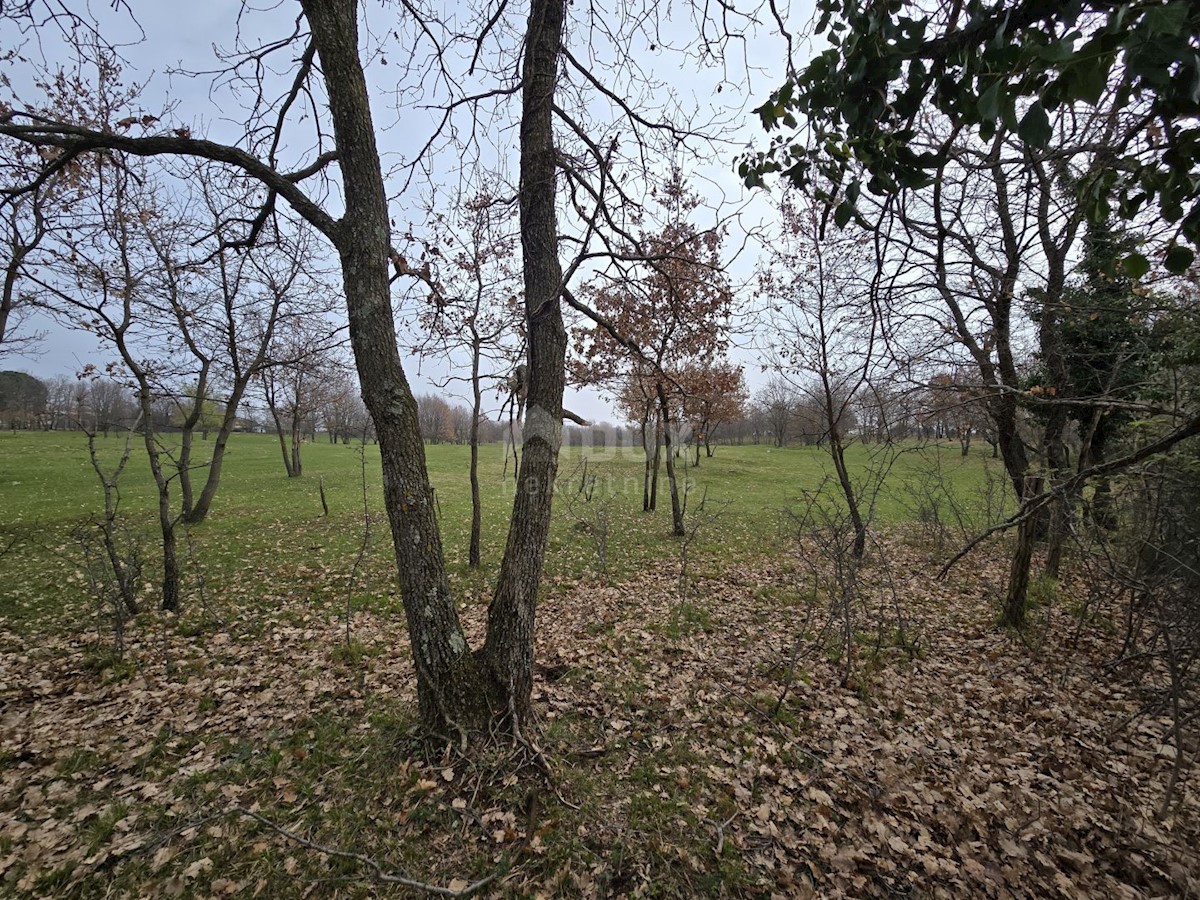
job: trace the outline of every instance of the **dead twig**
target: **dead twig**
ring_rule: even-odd
[[[740,813],[740,810],[736,810],[729,817],[722,822],[718,822],[714,820],[705,818],[704,821],[713,826],[717,833],[717,842],[714,848],[714,854],[719,861],[723,851],[725,840],[725,830]]]
[[[380,863],[366,855],[324,845],[308,839],[273,822],[260,814],[241,806],[232,806],[225,811],[225,815],[238,815],[250,818],[279,835],[305,848],[331,856],[356,861],[368,868],[375,882],[400,885],[437,896],[464,897],[473,895],[507,872],[513,861],[513,857],[488,876],[459,888],[442,886],[420,881],[398,873],[387,872]]]

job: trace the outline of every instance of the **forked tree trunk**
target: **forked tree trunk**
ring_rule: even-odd
[[[340,257],[353,348],[365,402],[375,423],[382,461],[383,484],[415,666],[421,719],[426,729],[436,734],[484,733],[495,714],[508,714],[514,732],[529,720],[532,685],[532,655],[536,594],[543,567],[560,438],[566,335],[561,316],[552,113],[563,17],[563,0],[533,0],[529,14],[522,89],[520,212],[524,264],[529,386],[516,498],[498,584],[490,606],[486,641],[477,655],[469,651],[451,597],[413,394],[401,367],[391,310],[389,276],[390,243],[388,211],[365,78],[359,58],[355,0],[302,0],[325,78],[348,215],[337,224],[333,238]]]
[[[212,455],[208,465],[208,473],[203,487],[190,511],[184,515],[184,521],[188,524],[198,524],[205,519],[218,490],[223,464],[224,457],[236,417],[236,408],[241,398],[239,394],[230,403],[214,440]]]
[[[155,433],[152,424],[149,386],[139,372],[134,373],[142,383],[139,395],[144,427],[143,437],[153,478],[157,487],[158,499],[157,507],[163,552],[163,564],[161,586],[161,608],[168,611],[178,611],[180,604],[180,575],[177,557],[175,523],[171,510],[170,479],[163,467],[161,453],[157,445]]]
[[[184,514],[183,521],[188,524],[198,524],[206,518],[219,487],[225,453],[236,422],[238,408],[249,384],[251,375],[247,374],[237,380],[230,395],[215,438],[212,453],[204,486],[191,509]],[[256,368],[262,357],[261,353],[254,363]]]
[[[180,429],[180,448],[176,460],[176,471],[180,486],[181,508],[181,515],[185,519],[191,515],[194,504],[192,477],[192,452],[195,430],[202,416],[204,399],[207,394],[207,382],[210,363],[205,360],[200,371],[191,408],[187,415],[183,418]]]
[[[193,432],[186,420],[180,432],[180,446],[176,460],[176,472],[180,487],[180,495],[182,512],[185,517],[191,512],[193,505],[193,489],[191,480]]]

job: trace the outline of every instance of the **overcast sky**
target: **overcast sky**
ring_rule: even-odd
[[[727,251],[743,250],[730,268],[743,306],[748,300],[757,246],[744,236],[774,217],[769,197],[747,198],[734,173],[737,150],[764,144],[764,136],[749,110],[763,100],[782,75],[784,47],[766,13],[762,27],[731,47],[733,58],[722,71],[700,71],[659,48],[640,47],[638,64],[671,85],[683,108],[691,108],[703,127],[705,116],[730,118],[738,126],[716,158],[689,164],[697,188],[721,216],[741,210],[731,223]],[[210,71],[217,67],[213,47],[230,48],[237,26],[241,0],[206,0],[192,3],[135,1],[130,3],[137,24],[106,2],[92,4],[107,39],[122,45],[128,79],[146,83],[141,110],[154,112],[171,103],[175,119],[214,139],[234,140],[242,133],[238,108],[231,108],[228,93],[214,92],[212,77],[177,74]],[[374,102],[382,152],[388,161],[412,156],[428,135],[437,112],[405,109],[398,116],[392,90],[403,61],[397,58],[402,51],[387,29],[399,14],[394,7],[381,9],[369,8],[365,42],[368,75],[378,92]],[[31,324],[46,335],[33,356],[3,358],[0,367],[23,369],[41,377],[74,373],[89,363],[101,365],[111,357],[88,335],[42,319]],[[0,46],[13,47],[22,39],[22,59],[7,64],[6,71],[19,93],[34,101],[30,85],[33,65],[43,61],[52,65],[65,59],[61,41],[55,33],[17,35],[10,25],[0,25]],[[291,2],[265,4],[241,20],[241,37],[246,44],[287,35],[299,7]],[[435,170],[430,183],[415,183],[394,208],[400,217],[419,218],[420,198],[442,187],[437,181],[453,177]],[[684,7],[671,7],[660,29],[664,44],[683,43],[694,29]],[[447,374],[446,360],[405,365],[416,392],[423,393]],[[567,405],[584,416],[597,420],[614,418],[605,401],[593,390],[569,395]],[[498,159],[515,149],[516,130],[499,128],[485,137]],[[784,9],[793,31],[801,31],[811,12],[811,0],[802,0]],[[733,353],[745,366],[752,389],[763,380],[757,358],[749,348]],[[746,348],[754,342],[743,334],[736,341]],[[282,65],[278,77],[291,75]]]

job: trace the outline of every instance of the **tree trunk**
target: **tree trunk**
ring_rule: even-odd
[[[192,451],[195,429],[203,417],[203,405],[208,392],[208,377],[211,361],[204,360],[199,372],[190,409],[182,420],[180,429],[181,446],[176,462],[177,472],[180,486],[181,506],[181,517],[186,519],[191,516],[194,505],[194,495],[192,479]]]
[[[997,431],[997,440],[1006,471],[1018,499],[1025,499],[1026,479],[1028,462],[1024,444],[1018,432],[1017,419],[1017,404],[1014,396],[1008,392],[1004,392],[994,399],[992,405],[992,413]]]
[[[673,535],[683,537],[686,533],[684,525],[683,514],[675,470],[671,425],[669,406],[665,391],[661,382],[656,382],[656,389],[659,400],[660,413],[663,424],[666,464],[672,507]]]
[[[150,417],[149,386],[143,383],[140,393],[144,423],[143,438],[151,470],[158,492],[158,513],[163,552],[163,570],[161,586],[161,608],[168,611],[178,611],[180,604],[180,578],[176,548],[175,523],[171,513],[170,480],[163,469],[161,456],[156,440]]]
[[[852,551],[854,559],[861,559],[865,553],[866,528],[844,458],[844,448],[836,428],[832,428],[830,434],[830,451],[855,533],[855,537]]]
[[[1109,476],[1105,475],[1093,479],[1093,492],[1090,505],[1091,519],[1096,526],[1106,530],[1111,530],[1116,527],[1117,520]],[[1087,452],[1080,454],[1078,467],[1081,472],[1088,467],[1102,465],[1106,459],[1107,432],[1105,420],[1101,418],[1087,446]]]
[[[291,457],[289,453],[285,432],[281,419],[276,408],[273,403],[267,402],[275,425],[275,429],[279,444],[288,479],[294,477]]]
[[[1056,398],[1067,398],[1074,395],[1064,353],[1062,338],[1062,311],[1057,299],[1061,292],[1061,265],[1053,265],[1049,287],[1051,296],[1055,302],[1045,302],[1042,312],[1039,333],[1042,354]],[[1048,470],[1049,485],[1056,486],[1066,476],[1069,465],[1068,451],[1063,440],[1068,421],[1068,408],[1062,405],[1055,405],[1049,411],[1043,434],[1042,448]],[[1065,498],[1060,495],[1051,503],[1048,520],[1048,545],[1044,572],[1048,576],[1057,580],[1066,537],[1068,509]]]
[[[520,135],[520,220],[528,345],[528,393],[523,438],[523,451],[507,544],[497,587],[489,608],[487,636],[481,656],[504,699],[512,732],[517,733],[530,721],[536,600],[549,533],[553,494],[561,437],[567,339],[561,312],[561,279],[556,212],[556,151],[553,138],[552,115],[564,14],[564,0],[531,0],[525,48]]]
[[[481,562],[481,500],[478,470],[479,426],[482,409],[482,394],[480,386],[480,343],[477,333],[472,342],[472,369],[471,380],[473,396],[472,417],[469,436],[470,450],[470,481],[472,501],[472,515],[469,545],[469,567],[478,568]]]
[[[241,403],[249,378],[236,386],[230,397],[215,439],[204,486],[190,511],[185,511],[183,521],[187,524],[198,524],[206,518],[219,487],[224,457],[236,420],[236,410]]]
[[[301,445],[303,439],[302,428],[302,422],[297,411],[293,411],[290,441],[291,467],[289,477],[300,477],[302,473]]]
[[[1031,516],[1023,520],[1018,527],[1016,545],[1010,565],[1010,572],[1006,596],[1002,613],[1001,625],[1019,629],[1025,626],[1028,587],[1029,583],[1033,550],[1037,539],[1037,528],[1036,517]],[[1034,496],[1040,488],[1035,486],[1030,488],[1029,496]]]
[[[385,506],[388,513],[416,673],[418,702],[422,724],[430,733],[446,735],[485,729],[490,716],[488,684],[464,637],[450,593],[417,416],[416,402],[401,366],[392,314],[388,267],[391,248],[388,211],[366,81],[358,54],[357,3],[353,0],[301,0],[325,78],[347,213],[332,236],[340,258],[351,340],[364,400],[373,419],[380,448]]]
[[[643,512],[648,512],[652,510],[651,499],[651,484],[654,461],[654,457],[648,443],[648,429],[649,413],[647,412],[643,417],[641,424],[641,438],[644,457],[643,494]],[[657,434],[654,439],[657,441]]]
[[[193,507],[193,490],[191,476],[191,455],[193,439],[193,431],[185,420],[180,432],[181,442],[180,449],[176,461],[176,468],[180,487],[181,509],[184,516],[189,515]]]
[[[651,485],[649,510],[655,512],[656,508],[658,480],[661,462],[661,417],[655,414],[654,449],[652,460]]]
[[[1059,406],[1052,409],[1044,434],[1044,444],[1047,463],[1050,473],[1050,484],[1055,485],[1065,476],[1068,464],[1063,438],[1067,417],[1067,408]],[[1060,496],[1051,501],[1048,522],[1048,543],[1044,574],[1054,579],[1058,578],[1067,532],[1067,520],[1068,510],[1065,497]]]

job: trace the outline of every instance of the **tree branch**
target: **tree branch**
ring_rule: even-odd
[[[177,135],[133,137],[98,131],[64,123],[48,121],[30,113],[14,113],[13,118],[26,118],[35,124],[20,125],[10,121],[0,122],[0,134],[37,146],[61,148],[64,154],[73,158],[83,153],[106,149],[144,157],[167,155],[198,157],[234,166],[244,171],[284,198],[301,217],[336,242],[339,236],[339,224],[307,196],[288,175],[281,173],[251,154],[239,148],[210,141]],[[62,169],[61,157],[46,168]],[[4,192],[12,195],[23,193],[24,188]]]

